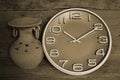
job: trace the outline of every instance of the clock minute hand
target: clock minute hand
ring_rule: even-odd
[[[90,34],[91,33],[95,31],[95,28],[94,28],[88,32],[76,40],[77,41],[78,41],[83,38]]]
[[[76,38],[71,35],[65,31],[63,31],[65,34],[71,38],[76,41]]]

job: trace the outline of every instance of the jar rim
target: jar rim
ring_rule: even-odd
[[[8,22],[8,25],[12,27],[17,27],[15,28],[19,27],[21,28],[24,27],[22,28],[27,27],[34,27],[40,25],[42,22],[41,18],[37,18],[29,17],[20,17],[22,18],[18,18],[11,20],[13,21]]]

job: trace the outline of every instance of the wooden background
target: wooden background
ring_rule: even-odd
[[[120,0],[0,0],[0,80],[120,80]],[[82,76],[71,76],[63,73],[57,70],[49,63],[45,57],[44,58],[42,62],[39,66],[38,68],[30,70],[25,70],[21,69],[14,64],[11,60],[9,56],[9,49],[10,45],[15,39],[12,37],[11,32],[12,29],[7,25],[8,21],[12,20],[11,19],[23,16],[27,16],[38,17],[42,19],[43,21],[43,23],[41,25],[42,29],[40,34],[42,38],[42,33],[45,26],[52,16],[56,14],[58,12],[65,9],[66,9],[70,8],[75,7],[88,9],[96,13],[102,17],[108,25],[110,30],[112,34],[113,41],[113,45],[111,53],[107,61],[101,68],[94,72],[90,74]]]

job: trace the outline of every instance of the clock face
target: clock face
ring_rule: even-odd
[[[45,29],[43,36],[43,47],[45,54],[49,61],[54,67],[63,72],[72,75],[82,75],[90,73],[96,70],[104,64],[108,57],[110,52],[112,43],[111,39],[111,35],[107,26],[105,22],[96,14],[88,10],[79,8],[71,8],[73,9],[68,9],[58,13],[49,21]]]

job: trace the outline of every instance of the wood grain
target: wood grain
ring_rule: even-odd
[[[16,11],[21,10],[45,10],[58,9],[63,8],[78,7],[83,7],[97,9],[106,9],[111,10],[109,9],[118,10],[120,9],[120,0],[0,0],[0,6],[1,10],[16,10],[14,11],[18,10]]]
[[[120,0],[63,0],[65,1],[61,0],[0,0],[0,80],[120,80]],[[24,16],[29,16],[42,18],[43,22],[41,25],[42,29],[40,33],[42,38],[42,33],[47,23],[50,19],[53,16],[58,12],[60,11],[72,7],[80,7],[88,9],[96,13],[102,17],[108,25],[109,28],[112,34],[112,36],[113,44],[111,53],[107,61],[101,68],[94,72],[90,74],[82,76],[71,76],[63,73],[54,68],[47,60],[44,56],[44,58],[42,62],[36,69],[28,70],[21,69],[15,65],[12,61],[9,56],[9,48],[11,44],[15,39],[11,36],[11,30],[12,30],[7,24],[11,19]],[[41,37],[40,40],[41,42]]]

